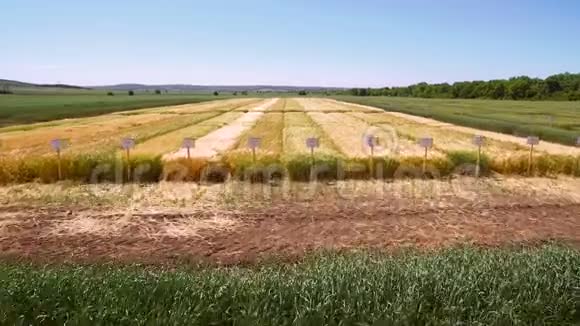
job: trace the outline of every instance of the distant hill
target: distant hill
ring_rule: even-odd
[[[235,85],[231,86],[209,85],[173,84],[150,85],[131,83],[113,85],[95,86],[79,86],[63,84],[39,84],[16,81],[12,80],[0,79],[0,87],[6,85],[11,88],[54,88],[77,89],[88,90],[93,89],[97,90],[118,91],[153,91],[158,89],[163,91],[180,92],[236,92],[246,91],[251,92],[296,92],[303,90],[314,92],[325,91],[346,90],[345,88],[310,86],[299,87],[301,86],[283,86],[261,85]]]
[[[127,91],[131,90],[138,91],[152,91],[157,89],[175,92],[211,92],[215,91],[222,92],[246,91],[253,92],[296,92],[301,90],[312,91],[339,90],[343,90],[343,88],[328,87],[308,86],[303,87],[295,86],[283,86],[261,85],[236,85],[230,86],[208,85],[169,84],[156,85],[134,84],[117,84],[119,85],[99,86],[91,86],[92,89],[99,89],[115,91]]]
[[[71,85],[63,84],[39,84],[29,83],[17,81],[12,80],[0,79],[0,85],[3,86],[7,86],[13,88],[56,88],[79,89],[89,89],[89,88]]]

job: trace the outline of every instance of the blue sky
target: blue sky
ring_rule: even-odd
[[[174,0],[157,1],[3,0],[0,4],[0,29],[2,33],[0,52],[0,78],[47,83],[57,82],[84,85],[93,85],[129,82],[238,85],[243,84],[306,85],[358,87],[406,85],[417,82],[450,82],[462,80],[483,80],[521,75],[540,77],[562,72],[580,72],[580,1],[570,0],[397,0],[257,1],[196,1]]]

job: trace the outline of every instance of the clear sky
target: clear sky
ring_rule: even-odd
[[[95,85],[121,83],[171,83],[235,85],[264,84],[280,85],[366,87],[405,85],[417,82],[451,82],[461,80],[483,80],[521,75],[540,77],[562,72],[580,72],[580,1],[574,0],[328,0],[254,0],[234,1],[208,0],[204,1],[166,0],[162,1],[110,0],[0,0],[0,78],[47,83],[57,82],[82,85]]]

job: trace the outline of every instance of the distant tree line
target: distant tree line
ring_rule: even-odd
[[[12,94],[12,92],[9,85],[7,84],[3,84],[1,85],[0,86],[0,94]]]
[[[512,100],[568,100],[575,101],[580,100],[580,74],[563,73],[551,76],[545,79],[533,78],[525,76],[515,77],[505,80],[478,81],[435,84],[421,83],[405,87],[365,88],[354,88],[349,90],[347,94],[358,96],[387,96],[432,98],[487,99]]]

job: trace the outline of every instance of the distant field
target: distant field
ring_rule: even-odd
[[[545,140],[574,146],[576,138],[580,136],[580,102],[523,101],[470,100],[424,99],[413,98],[377,97],[336,96],[338,100],[382,108],[386,110],[406,113],[430,118],[455,124],[520,136],[537,135]]]
[[[99,115],[109,113],[144,108],[202,102],[211,100],[228,98],[225,96],[215,96],[207,94],[164,94],[160,95],[146,94],[137,94],[133,96],[117,94],[113,96],[107,96],[104,91],[99,94],[78,92],[61,93],[0,95],[0,127],[69,118],[74,118]]]

